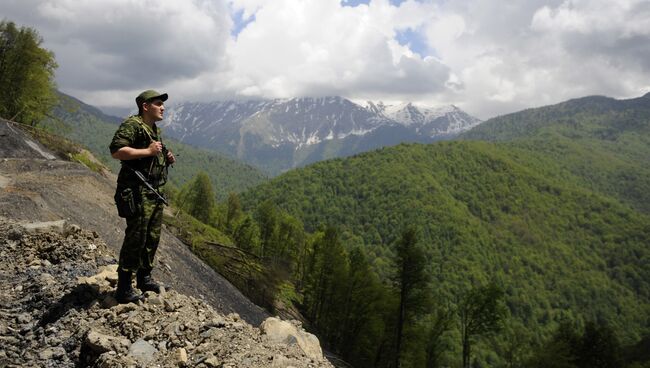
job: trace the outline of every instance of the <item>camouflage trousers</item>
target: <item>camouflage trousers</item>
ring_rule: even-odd
[[[131,217],[126,218],[127,226],[125,233],[124,241],[120,252],[119,263],[119,270],[134,272],[140,269],[150,272],[153,268],[154,262],[154,257],[159,244],[162,221],[163,208],[163,204],[158,201],[153,193],[146,189],[141,189],[141,204],[139,213]]]

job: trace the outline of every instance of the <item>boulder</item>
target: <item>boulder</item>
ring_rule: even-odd
[[[59,220],[57,221],[40,222],[28,223],[23,223],[22,226],[27,232],[32,234],[39,233],[43,233],[52,231],[63,235],[66,225],[66,220]]]
[[[323,359],[323,355],[318,338],[314,335],[306,332],[287,321],[283,321],[275,317],[269,317],[260,326],[261,332],[266,335],[269,340],[275,342],[281,342],[289,345],[293,344],[297,344],[305,354],[305,355],[314,360],[319,361]]]
[[[147,363],[153,360],[155,354],[159,351],[146,341],[142,339],[139,339],[130,346],[128,355],[143,363]]]
[[[103,266],[98,273],[92,276],[86,277],[77,277],[78,284],[83,284],[104,286],[115,285],[117,282],[118,277],[117,272],[118,264]]]
[[[104,334],[96,330],[90,330],[86,336],[84,343],[89,349],[97,354],[101,354],[110,351],[118,351],[130,344],[129,340],[125,338],[119,338],[112,336]]]

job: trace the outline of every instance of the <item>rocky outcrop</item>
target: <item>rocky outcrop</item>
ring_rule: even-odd
[[[273,319],[264,322],[264,330],[254,327],[244,321],[236,314],[222,315],[204,301],[171,290],[160,294],[146,293],[143,302],[118,305],[112,295],[116,278],[116,261],[98,234],[65,224],[56,227],[51,224],[22,225],[0,217],[0,367],[17,367],[28,366],[61,367],[91,366],[100,367],[180,367],[332,367],[323,357],[316,339],[294,324]],[[289,333],[280,336],[274,332],[280,326]]]

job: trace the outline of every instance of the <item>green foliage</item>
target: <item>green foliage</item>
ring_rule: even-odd
[[[650,213],[650,169],[647,165],[647,160],[650,155],[650,94],[639,98],[619,101],[603,97],[588,97],[569,101],[556,105],[528,110],[488,120],[461,137],[465,139],[505,142],[515,152],[522,150],[536,152],[536,166],[551,176],[570,177],[584,187],[608,194],[645,213]],[[515,153],[512,159],[519,160]]]
[[[78,162],[89,168],[91,170],[95,172],[100,173],[107,169],[106,167],[96,160],[92,154],[88,151],[84,149],[77,153],[71,154],[70,157],[71,160]]]
[[[213,219],[213,213],[216,207],[216,200],[212,189],[212,185],[210,179],[206,173],[201,171],[196,176],[193,180],[187,184],[185,188],[181,190],[179,201],[181,208],[198,220],[206,224],[211,224]]]
[[[506,315],[506,311],[503,302],[504,293],[495,283],[491,283],[485,286],[474,288],[463,297],[458,306],[458,312],[460,320],[463,354],[463,368],[469,368],[471,360],[471,348],[474,339],[480,336],[496,332],[500,330],[502,322]]]
[[[231,225],[230,229],[231,236],[238,247],[249,252],[256,254],[260,254],[260,232],[259,227],[250,215],[246,215],[241,217]]]
[[[526,339],[537,341],[549,335],[561,320],[568,318],[578,320],[597,318],[608,319],[625,341],[633,341],[648,330],[643,316],[650,312],[650,269],[647,265],[650,239],[650,218],[604,192],[583,185],[583,180],[561,168],[556,159],[548,158],[532,149],[507,143],[463,142],[445,142],[431,145],[402,145],[344,159],[331,160],[289,172],[242,195],[243,208],[248,209],[265,199],[304,222],[307,232],[316,232],[322,224],[334,224],[345,239],[345,248],[364,247],[375,272],[385,281],[390,277],[393,252],[390,246],[399,239],[401,230],[410,224],[421,228],[421,242],[426,247],[427,271],[433,279],[431,296],[434,303],[449,303],[453,309],[465,289],[494,279],[504,287],[505,302],[515,322],[525,326]],[[479,340],[473,354],[479,362],[486,362],[494,348]],[[460,365],[450,354],[442,354],[443,364]],[[459,330],[455,325],[443,338],[445,342]],[[381,326],[396,326],[388,319],[382,319]],[[452,351],[460,358],[459,346],[455,344]],[[421,360],[410,353],[407,360]],[[380,336],[373,344],[383,344]],[[549,146],[559,141],[549,140]],[[385,352],[393,348],[388,343]]]
[[[206,243],[213,242],[232,246],[232,242],[228,236],[212,226],[206,224],[194,218],[190,215],[179,209],[175,209],[174,216],[165,216],[164,219],[166,225],[171,228],[171,232],[194,250]]]
[[[164,221],[168,229],[183,242],[208,265],[222,275],[240,290],[251,300],[259,305],[272,309],[276,291],[281,280],[270,270],[266,268],[260,259],[251,254],[236,247],[228,236],[214,227],[198,220],[181,210],[177,210],[174,216],[165,216]]]
[[[396,298],[392,288],[385,287],[374,272],[363,250],[359,248],[353,249],[349,253],[344,249],[338,230],[332,227],[328,227],[315,233],[310,237],[305,255],[304,286],[302,290],[304,301],[302,307],[324,343],[351,363],[357,366],[389,366],[395,359],[395,313],[397,309]]]
[[[569,323],[563,323],[552,337],[531,357],[525,366],[537,368],[547,367],[586,368],[616,368],[626,366],[623,359],[623,349],[614,332],[608,324],[604,322],[597,323],[589,321],[581,333]]]
[[[340,306],[343,301],[341,292],[344,288],[344,278],[348,270],[346,254],[341,243],[336,229],[330,227],[323,233],[316,234],[311,244],[312,253],[308,262],[308,276],[305,288],[305,305],[308,318],[314,321],[320,329],[334,329],[339,324],[333,323],[332,317],[340,315],[332,307]]]
[[[445,351],[451,350],[444,338],[445,333],[451,329],[453,321],[453,315],[451,311],[443,308],[438,308],[424,320],[424,326],[423,330],[425,343],[424,348],[425,360],[423,365],[427,368],[436,368],[444,366],[442,357]]]
[[[226,228],[231,232],[233,232],[234,228],[241,218],[243,214],[239,197],[236,193],[232,192],[228,196],[227,200],[226,223]]]
[[[2,89],[0,96],[0,117],[33,126],[39,123],[50,111],[56,100],[54,81],[54,71],[57,66],[53,53],[41,47],[42,41],[36,30],[28,27],[16,27],[15,23],[6,21],[0,21],[0,85]]]
[[[429,276],[426,272],[427,262],[424,249],[418,243],[418,239],[417,230],[413,227],[409,227],[403,231],[401,238],[397,243],[396,247],[395,268],[394,282],[396,286],[399,303],[397,314],[396,349],[395,366],[400,368],[402,353],[402,342],[404,338],[405,326],[412,326],[417,318],[426,311],[428,302],[427,297],[427,292],[429,280]]]

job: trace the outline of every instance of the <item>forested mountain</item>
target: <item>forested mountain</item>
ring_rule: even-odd
[[[395,272],[389,260],[405,228],[415,225],[426,249],[427,271],[432,277],[430,313],[442,305],[454,307],[466,292],[474,286],[494,282],[503,288],[507,307],[511,315],[505,333],[491,341],[483,341],[478,350],[483,362],[512,339],[534,346],[564,322],[607,321],[626,343],[634,342],[650,332],[647,320],[650,310],[650,247],[650,221],[646,189],[650,184],[647,173],[648,143],[648,97],[623,102],[604,98],[587,98],[490,120],[465,137],[474,139],[489,138],[500,142],[457,141],[428,144],[404,144],[347,158],[322,162],[286,173],[245,193],[242,201],[248,209],[267,199],[302,221],[309,232],[331,225],[337,227],[348,251],[360,247],[370,253],[374,268],[388,284]],[[529,127],[520,129],[519,122]]]
[[[230,154],[274,174],[325,159],[344,156],[402,142],[430,142],[456,135],[480,123],[478,119],[472,117],[454,106],[435,108],[418,107],[410,103],[393,106],[369,102],[367,106],[362,106],[342,97],[333,96],[318,98],[298,98],[261,101],[219,101],[208,103],[184,103],[170,107],[168,120],[163,123],[169,134],[184,142]]]
[[[573,100],[551,106],[527,110],[489,120],[461,136],[461,139],[484,140],[507,142],[513,147],[536,152],[539,156],[549,159],[541,166],[554,168],[548,171],[548,175],[573,176],[582,186],[614,196],[625,203],[648,214],[650,210],[650,120],[650,94],[641,97],[627,100],[619,100],[598,96],[587,97]]]
[[[165,134],[163,129],[164,143],[170,147],[177,156],[177,164],[170,168],[169,181],[177,186],[181,186],[196,175],[200,171],[207,172],[214,186],[215,192],[219,198],[225,198],[229,192],[239,192],[266,180],[266,175],[257,169],[240,161],[212,151],[196,148],[177,141]],[[63,93],[59,93],[59,102],[52,113],[54,117],[43,124],[71,140],[84,144],[97,157],[116,172],[119,168],[119,161],[112,159],[108,147],[117,127],[123,119],[104,114],[99,110]]]

